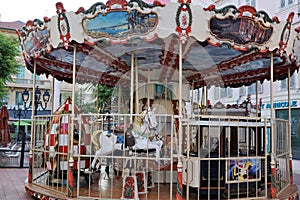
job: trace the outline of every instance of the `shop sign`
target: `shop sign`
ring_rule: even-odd
[[[288,108],[289,104],[286,100],[285,102],[274,102],[273,104],[273,108]],[[269,109],[271,108],[271,104],[269,103],[265,103],[267,104],[263,104],[261,105],[261,109]],[[297,102],[298,101],[295,100],[291,101],[291,107],[297,107]]]

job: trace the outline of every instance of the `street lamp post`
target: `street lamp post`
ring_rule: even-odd
[[[47,104],[49,103],[50,98],[50,94],[46,88],[46,90],[42,96],[41,92],[38,86],[37,86],[35,90],[34,105],[34,115],[37,115],[37,110],[39,107],[43,109],[41,110],[45,110],[47,108]],[[25,110],[28,110],[32,105],[32,100],[27,107],[27,103],[29,100],[29,93],[27,89],[25,89],[22,94],[22,96],[24,103]],[[41,101],[41,95],[43,98]]]
[[[20,107],[20,102],[18,102],[17,106],[17,110],[15,107],[13,110],[14,118],[18,117],[18,129],[17,134],[18,140],[21,138],[19,138],[21,135],[22,146],[21,151],[21,155],[20,166],[22,169],[23,165],[22,152],[24,152],[25,147],[25,145],[26,133],[21,134],[20,129],[21,116],[23,118],[27,117],[26,116],[27,112],[27,110],[23,110],[21,106]],[[24,153],[23,154],[23,159],[24,157]]]
[[[34,115],[37,115],[37,110],[39,106],[44,110],[46,109],[50,99],[50,95],[47,89],[46,91],[45,91],[43,95],[42,95],[40,90],[38,86],[37,86],[35,90],[34,105]],[[18,115],[19,120],[18,135],[20,135],[20,121],[22,116],[26,116],[28,110],[32,105],[32,99],[30,102],[28,106],[27,107],[27,102],[29,102],[29,97],[30,97],[29,93],[27,89],[25,89],[22,94],[22,99],[24,104],[24,108],[22,111],[19,106],[20,105],[18,102],[18,111],[17,109],[16,113],[14,109],[14,114],[16,114],[17,117]],[[25,141],[26,137],[26,133],[25,132],[22,134],[22,138],[21,157],[20,166],[22,169],[24,161]],[[43,98],[43,100],[41,100],[41,94]],[[23,111],[24,113],[21,112]]]

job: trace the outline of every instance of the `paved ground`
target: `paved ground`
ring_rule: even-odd
[[[25,192],[24,183],[24,182],[27,177],[28,172],[28,168],[0,168],[0,200],[28,200],[33,199]],[[300,160],[296,161],[293,161],[294,181],[297,185],[300,193]]]
[[[24,182],[27,177],[28,172],[28,168],[0,168],[0,200],[26,200],[33,199],[25,192]]]
[[[293,175],[295,184],[297,184],[299,193],[300,191],[300,160],[293,160]]]

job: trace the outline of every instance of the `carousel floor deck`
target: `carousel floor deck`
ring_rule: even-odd
[[[119,178],[112,175],[109,179],[104,172],[100,173],[92,173],[91,183],[90,187],[86,186],[81,186],[77,196],[77,190],[74,190],[73,194],[73,198],[67,198],[67,187],[50,186],[42,187],[36,184],[25,183],[25,187],[27,191],[31,196],[35,196],[41,198],[42,196],[49,197],[57,199],[86,199],[87,196],[89,200],[90,199],[120,199],[122,196],[122,192],[123,180],[120,176]],[[139,199],[141,200],[172,199],[176,199],[176,183],[172,184],[166,183],[167,184],[160,183],[156,183],[154,188],[148,188],[148,192],[145,194],[139,194]],[[293,199],[290,197],[296,197],[299,195],[297,186],[300,182],[300,175],[295,174],[294,179],[295,179],[295,183],[284,190],[276,199]],[[189,199],[208,199],[207,196],[198,196],[198,192],[191,190],[188,195],[189,197],[184,196],[182,200]],[[211,196],[209,199],[223,199],[221,198],[215,198]],[[259,199],[265,199],[263,198],[256,198]]]
[[[112,199],[120,199],[122,195],[122,191],[121,184],[119,184],[119,187],[114,187],[113,189],[102,187],[102,191],[101,189],[100,191],[97,185],[98,190],[94,188],[93,188],[89,191],[90,190],[84,188],[80,189],[80,192],[79,192],[81,196],[89,196],[89,198]],[[169,184],[166,185],[161,185],[159,190],[160,190],[158,195],[158,190],[159,189],[155,188],[148,189],[148,193],[144,194],[139,194],[139,198],[140,200],[145,199],[153,200],[162,199],[170,199],[169,192],[169,188],[170,188]],[[80,197],[74,198],[68,198],[64,195],[58,193],[54,191],[50,191],[46,188],[40,187],[34,184],[26,184],[25,186],[30,192],[34,193],[41,194],[45,196],[57,199],[80,199]],[[174,193],[171,198],[172,199],[176,199],[175,196],[175,192],[172,193]],[[173,188],[177,187],[174,183]]]
[[[86,199],[87,196],[90,199],[120,199],[122,196],[122,183],[123,179],[114,177],[108,179],[103,173],[97,177],[95,173],[92,181],[93,181],[90,187],[84,186],[80,186],[79,194],[76,198],[77,192],[78,191],[74,191],[73,194],[74,198],[68,198],[67,195],[60,194],[54,191],[50,191],[51,187],[41,187],[35,184],[25,184],[28,193],[34,194],[40,194],[39,198],[45,196],[57,199]],[[155,184],[155,188],[148,188],[148,192],[144,194],[139,194],[139,199],[142,200],[172,199],[176,199],[176,184],[165,184],[161,183],[159,184]],[[298,189],[296,185],[292,185],[279,195],[277,199],[290,199],[293,195],[295,198],[298,194]],[[203,196],[199,197],[197,192],[190,191],[189,198],[183,197],[183,199],[208,199]],[[53,189],[57,189],[62,192],[66,193],[66,186],[58,189],[57,186]],[[211,196],[209,199],[221,199],[219,198],[215,198]],[[262,197],[257,199],[263,199]]]
[[[74,198],[67,198],[67,191],[66,187],[49,186],[45,187],[40,185],[27,183],[25,186],[29,192],[27,193],[33,192],[32,193],[43,194],[41,195],[57,199],[78,199],[86,197],[94,199],[119,199],[122,197],[122,193],[123,179],[114,177],[109,179],[103,172],[101,175],[97,174],[93,174],[92,183],[90,187],[86,186],[81,186],[79,190],[79,194],[77,196],[77,190],[73,192]],[[148,188],[148,192],[143,194],[138,195],[140,200],[145,199],[153,200],[160,199],[175,199],[176,193],[176,184],[172,184],[172,189],[170,184],[156,183],[154,188]],[[171,189],[172,191],[170,196]],[[55,191],[61,192],[59,193]]]

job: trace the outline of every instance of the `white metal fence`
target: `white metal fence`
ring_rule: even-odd
[[[74,185],[72,196],[78,198],[116,199],[125,197],[133,192],[126,186],[126,177],[136,177],[137,194],[140,199],[174,199],[177,192],[181,190],[177,184],[177,167],[178,161],[182,161],[183,167],[182,179],[183,187],[183,199],[264,199],[270,197],[270,187],[275,186],[277,196],[290,184],[289,180],[290,174],[289,157],[290,145],[287,121],[281,120],[274,121],[274,131],[270,131],[272,126],[269,120],[260,118],[244,117],[199,116],[183,119],[168,115],[154,115],[158,125],[156,129],[151,128],[143,132],[136,132],[135,145],[130,145],[130,140],[125,139],[129,129],[134,127],[130,126],[143,115],[126,115],[112,114],[102,115],[98,114],[84,115],[79,115],[73,118],[68,114],[63,115],[43,116],[35,117],[36,125],[34,131],[32,151],[33,155],[32,173],[33,177],[33,184],[61,195],[68,196],[70,186]],[[74,161],[73,180],[68,172],[70,161]],[[94,166],[92,167],[94,156],[98,149],[103,149],[103,154],[99,154]],[[155,148],[151,142],[160,141],[161,139],[163,146]],[[275,177],[271,172],[271,161],[275,161]],[[147,142],[140,147],[138,143],[143,136]],[[96,141],[100,137],[100,144]],[[276,142],[271,143],[274,137]],[[100,135],[105,136],[102,140]]]

